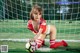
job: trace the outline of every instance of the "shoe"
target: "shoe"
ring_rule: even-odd
[[[64,40],[60,41],[62,42],[64,47],[67,47],[68,45]]]
[[[50,49],[51,48],[55,49],[61,46],[63,46],[62,42],[55,42],[54,44],[50,45]]]

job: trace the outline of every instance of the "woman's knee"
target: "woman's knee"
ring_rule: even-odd
[[[52,31],[56,31],[56,26],[52,25],[50,25],[50,30]]]

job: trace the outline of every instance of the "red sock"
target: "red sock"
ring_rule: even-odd
[[[54,46],[55,42],[55,40],[50,40],[50,48],[52,48]]]
[[[57,48],[63,45],[62,42],[55,42],[55,40],[50,40],[50,48]]]
[[[42,45],[43,40],[39,39],[36,40],[37,46],[39,49]]]
[[[45,45],[45,40],[43,40],[42,45]]]

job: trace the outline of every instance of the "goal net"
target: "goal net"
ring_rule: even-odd
[[[80,0],[0,0],[0,40],[6,40],[21,41],[25,41],[26,39],[33,38],[34,35],[28,30],[26,24],[27,26],[27,21],[28,21],[30,16],[29,15],[30,12],[33,5],[36,4],[40,5],[43,9],[43,17],[47,22],[47,24],[51,24],[56,26],[57,30],[57,39],[60,40],[65,39],[63,40],[69,41],[73,41],[78,42],[76,41],[80,42]]]

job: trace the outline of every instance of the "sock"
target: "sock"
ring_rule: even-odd
[[[57,48],[63,45],[62,42],[55,42],[55,40],[50,40],[50,48]]]
[[[30,42],[32,47],[33,51],[37,50],[37,44],[34,40],[33,42]]]
[[[54,40],[50,40],[50,45],[51,45],[55,44],[55,38]]]
[[[45,45],[45,40],[43,40],[42,45]]]
[[[37,46],[39,49],[42,45],[43,40],[39,39],[36,40]]]

